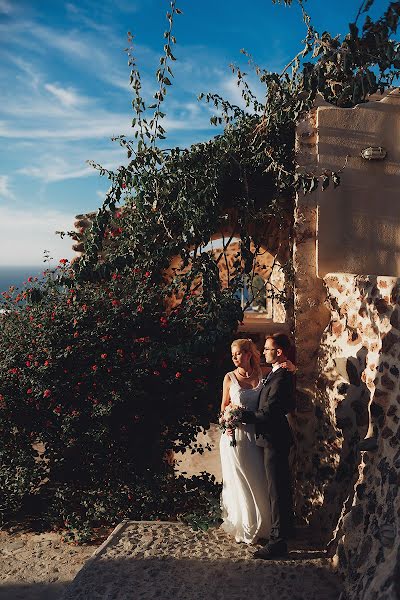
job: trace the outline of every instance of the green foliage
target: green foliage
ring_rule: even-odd
[[[173,76],[170,64],[176,59],[171,49],[176,40],[172,34],[173,19],[177,12],[175,2],[171,2],[171,11],[167,14],[169,27],[165,34],[167,42],[156,73],[159,89],[154,96],[157,103],[147,106],[141,95],[140,75],[131,49],[128,50],[136,115],[133,120],[134,140],[118,139],[127,152],[129,163],[112,173],[95,164],[102,174],[107,175],[112,185],[94,222],[90,238],[86,245],[86,254],[78,269],[81,277],[89,277],[98,267],[98,257],[105,245],[104,235],[113,217],[117,204],[122,202],[126,210],[126,225],[114,251],[107,245],[107,262],[124,264],[140,254],[154,268],[165,268],[173,256],[181,256],[184,265],[196,270],[211,236],[224,228],[227,208],[233,209],[232,233],[241,239],[242,265],[256,262],[261,241],[273,252],[277,250],[265,230],[269,227],[285,230],[289,237],[295,195],[301,191],[305,194],[340,183],[340,172],[308,173],[297,165],[295,150],[295,126],[312,107],[318,93],[337,106],[350,107],[367,100],[370,94],[385,90],[400,74],[399,44],[390,37],[396,33],[400,10],[400,2],[391,2],[385,14],[374,23],[368,16],[360,33],[356,23],[350,24],[350,31],[342,41],[326,32],[318,34],[302,6],[303,16],[307,31],[303,48],[281,73],[270,72],[255,65],[251,57],[243,51],[265,90],[265,102],[260,102],[251,90],[245,72],[233,66],[246,108],[242,109],[211,93],[201,94],[199,98],[211,104],[215,113],[210,119],[213,124],[225,129],[209,142],[194,145],[188,149],[161,149],[156,143],[167,134],[161,124],[164,115],[160,108],[167,92],[166,74]],[[372,2],[362,2],[359,13],[369,10]],[[241,276],[240,269],[232,274],[231,280],[236,284]],[[252,241],[255,251],[249,256],[245,255]],[[146,117],[148,110],[155,110],[150,116]]]
[[[113,522],[125,516],[140,518],[171,518],[185,509],[173,496],[176,484],[167,460],[172,452],[185,451],[198,432],[207,428],[216,411],[221,364],[226,339],[236,327],[241,312],[230,290],[226,290],[216,299],[214,279],[203,277],[201,289],[190,292],[178,303],[172,304],[168,297],[177,286],[161,281],[159,275],[133,267],[116,272],[106,281],[75,283],[73,288],[59,283],[75,275],[67,263],[23,291],[13,290],[3,295],[4,312],[1,317],[0,370],[0,430],[1,434],[0,471],[4,493],[0,507],[4,519],[28,503],[29,496],[43,499],[42,517],[52,524],[87,531],[98,523]],[[157,477],[165,498],[161,501],[151,486],[152,479]]]

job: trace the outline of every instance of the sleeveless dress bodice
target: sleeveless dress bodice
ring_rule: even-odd
[[[257,410],[258,406],[259,396],[261,390],[262,384],[260,380],[258,384],[255,388],[246,389],[242,387],[239,383],[233,371],[228,374],[231,382],[230,389],[230,395],[231,403],[237,405],[243,406],[247,410],[253,411]]]

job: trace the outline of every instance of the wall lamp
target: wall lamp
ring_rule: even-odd
[[[381,147],[382,146],[376,147],[371,146],[361,150],[361,156],[363,159],[370,160],[383,160],[387,157],[387,152],[385,148]]]

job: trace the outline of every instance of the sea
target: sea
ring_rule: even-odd
[[[15,286],[19,288],[23,286],[23,282],[26,282],[29,276],[35,277],[36,276],[40,277],[45,269],[45,265],[39,265],[27,266],[0,266],[0,293],[8,290],[10,286]]]

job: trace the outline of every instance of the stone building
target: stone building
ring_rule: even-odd
[[[293,294],[294,315],[288,315],[279,303],[268,302],[266,297],[246,311],[241,331],[263,342],[264,334],[278,330],[292,331],[296,345],[297,383],[297,447],[294,469],[297,520],[299,524],[307,526],[318,542],[327,545],[335,563],[345,576],[348,600],[394,600],[400,597],[400,342],[400,204],[397,197],[400,187],[400,90],[393,90],[383,96],[371,97],[369,103],[342,110],[320,100],[296,130],[298,163],[309,172],[321,174],[326,170],[341,171],[341,185],[336,189],[330,187],[296,199],[293,254],[295,277]],[[218,432],[213,427],[204,439],[216,447],[211,453],[184,462],[184,471],[209,470],[219,477]],[[268,270],[274,263],[274,252],[266,243],[262,266]],[[90,222],[90,216],[80,215],[76,224],[79,239]],[[273,277],[276,285],[282,288],[285,283],[278,261]],[[238,251],[233,240],[231,251],[232,256]],[[78,238],[77,251],[84,250]],[[223,266],[220,278],[227,278]],[[213,249],[219,246],[216,238]]]
[[[307,501],[298,506],[299,510],[331,544],[336,563],[346,577],[348,597],[357,600],[395,599],[400,597],[400,389],[400,205],[398,201],[400,178],[400,90],[394,90],[383,97],[371,98],[370,102],[351,109],[340,109],[321,102],[298,127],[297,138],[299,163],[311,171],[322,173],[324,169],[342,170],[340,187],[298,197],[295,218],[294,264],[296,273],[295,294],[295,334],[297,351],[299,408],[298,421],[299,438],[298,491]]]

